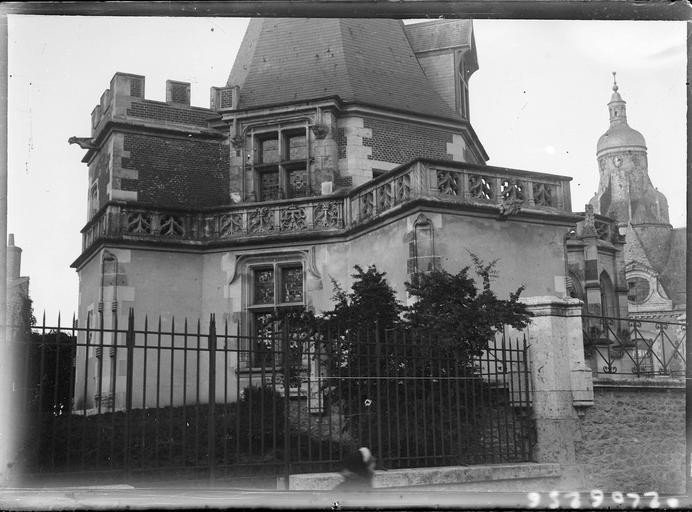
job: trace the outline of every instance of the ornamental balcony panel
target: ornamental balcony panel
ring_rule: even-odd
[[[511,169],[452,162],[415,160],[352,190],[345,196],[322,196],[229,205],[224,208],[210,208],[195,210],[171,210],[134,203],[112,201],[100,210],[82,230],[84,252],[101,239],[143,240],[202,244],[267,237],[279,237],[344,231],[401,210],[403,205],[419,200],[438,202],[442,205],[452,203],[473,208],[481,207],[507,215],[530,211],[549,215],[564,214],[571,215],[568,177],[536,173]],[[609,229],[603,236],[610,236],[613,230]]]

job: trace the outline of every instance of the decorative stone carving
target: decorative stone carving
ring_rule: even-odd
[[[163,215],[161,218],[161,222],[159,230],[159,234],[164,236],[175,237],[184,235],[183,219],[181,217],[170,215]]]
[[[397,203],[405,201],[409,199],[411,194],[411,178],[410,174],[404,174],[394,180],[394,198]]]
[[[374,200],[373,198],[374,192],[367,192],[360,197],[360,205],[361,217],[365,219],[372,217],[374,214]]]
[[[498,220],[505,220],[509,217],[518,214],[521,210],[521,201],[507,201],[500,205],[500,209],[498,217]]]
[[[259,208],[248,213],[248,231],[252,233],[272,232],[275,228],[273,215],[273,211],[268,208]]]
[[[242,215],[239,213],[232,213],[230,214],[221,215],[220,219],[219,230],[219,236],[222,238],[227,238],[235,234],[243,231]]]
[[[138,212],[136,213],[132,213],[127,216],[127,225],[126,229],[128,234],[151,234],[152,218],[151,214]]]
[[[230,140],[231,144],[235,150],[239,150],[243,148],[244,146],[244,137],[241,135],[237,135],[230,138]]]
[[[392,193],[391,188],[389,183],[377,188],[376,191],[378,211],[380,212],[385,211],[392,207],[393,201]]]
[[[437,170],[437,176],[438,190],[441,194],[455,196],[459,195],[458,174],[450,171],[443,171]]]
[[[613,232],[611,224],[603,221],[594,220],[594,226],[597,237],[602,240],[607,241],[611,241],[613,237]]]
[[[334,202],[330,202],[328,203],[322,203],[314,207],[313,212],[314,226],[320,228],[338,228],[342,226],[342,220],[338,203]]]
[[[93,143],[93,139],[89,137],[77,137],[73,136],[68,139],[68,144],[76,144],[80,146],[80,148],[89,150],[90,149],[95,149],[98,147]]]
[[[537,182],[532,183],[533,190],[533,194],[534,202],[536,206],[553,206],[553,199],[552,186],[549,184]]]
[[[315,136],[315,138],[319,140],[324,139],[329,132],[329,128],[327,125],[321,124],[316,124],[311,126],[310,127],[310,128]]]
[[[489,178],[479,175],[471,175],[469,178],[469,194],[472,199],[476,199],[489,200],[493,199],[493,193]]]
[[[589,204],[585,204],[585,216],[583,224],[582,233],[582,237],[597,236],[595,225],[595,221],[594,210],[593,205]]]
[[[281,231],[298,231],[307,229],[305,208],[299,207],[292,205],[285,209],[280,210],[280,227]]]
[[[513,178],[502,179],[501,186],[501,193],[503,202],[510,203],[523,202],[525,198],[524,193],[524,186],[522,182]]]

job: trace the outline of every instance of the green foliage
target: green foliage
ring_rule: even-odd
[[[394,291],[385,279],[386,272],[378,272],[373,264],[364,271],[361,266],[355,265],[355,274],[351,274],[354,279],[350,293],[345,292],[337,282],[333,280],[334,292],[333,298],[335,305],[333,310],[324,313],[324,319],[333,327],[341,330],[358,328],[367,325],[372,325],[376,323],[383,329],[388,329],[397,325],[400,321],[399,315],[404,309],[397,299]]]
[[[473,254],[476,275],[481,278],[482,290],[478,290],[475,279],[469,275],[471,267],[465,267],[455,275],[443,270],[435,270],[429,273],[414,275],[412,281],[406,284],[408,292],[417,300],[407,311],[405,317],[411,329],[419,333],[423,333],[435,339],[439,347],[458,357],[466,358],[480,355],[494,337],[506,324],[521,330],[527,325],[532,313],[518,300],[524,288],[520,287],[505,300],[499,299],[491,288],[491,281],[496,275],[494,261],[486,265]]]
[[[409,294],[417,300],[408,309],[398,303],[394,292],[386,280],[386,274],[371,266],[366,271],[356,266],[351,292],[346,292],[334,281],[335,308],[325,314],[324,322],[332,328],[322,341],[329,351],[329,373],[332,377],[330,398],[339,403],[346,418],[346,428],[357,441],[368,446],[381,458],[396,458],[407,452],[422,457],[426,454],[444,453],[449,463],[467,463],[474,449],[466,444],[468,439],[481,438],[491,415],[488,404],[477,403],[475,397],[489,396],[488,384],[479,377],[476,359],[506,324],[521,329],[527,325],[532,313],[519,300],[523,287],[516,290],[506,300],[498,299],[490,284],[496,276],[495,262],[486,264],[472,254],[475,272],[480,282],[480,289],[468,266],[453,274],[440,270],[414,276],[411,283],[405,283]]]

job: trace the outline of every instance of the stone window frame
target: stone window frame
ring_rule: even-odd
[[[599,274],[599,282],[601,306],[601,316],[604,317],[615,318],[619,316],[616,292],[614,283],[608,272],[604,270]]]
[[[264,313],[276,313],[289,310],[304,310],[307,306],[307,268],[303,255],[294,253],[285,255],[265,256],[250,259],[244,262],[243,281],[243,293],[245,300],[244,314],[241,323],[242,338],[240,364],[246,368],[263,368],[252,363],[258,347],[253,347],[253,343],[256,343],[257,315]],[[302,280],[302,300],[298,302],[281,302],[281,274],[283,269],[300,267]],[[256,272],[269,268],[273,269],[274,298],[273,303],[255,304],[255,278]]]
[[[412,229],[408,234],[408,248],[407,273],[411,275],[422,272],[429,272],[439,268],[439,259],[435,254],[435,229],[432,219],[420,213],[413,224]],[[424,256],[420,256],[423,248],[420,246],[423,239],[421,235],[425,232],[428,233],[427,240],[429,241],[429,245]],[[428,263],[427,268],[421,269],[421,259]]]
[[[252,129],[250,133],[252,159],[249,159],[256,200],[260,202],[292,198],[308,197],[314,195],[312,188],[310,166],[311,159],[310,154],[310,135],[309,124],[307,122],[300,124],[292,123],[284,126],[280,125],[271,126],[261,129]],[[278,177],[278,190],[277,197],[267,197],[261,187],[261,178],[263,173],[276,173]],[[289,181],[291,172],[304,171],[306,175],[306,187],[303,193],[294,193],[291,189]],[[263,143],[269,140],[277,140],[278,159],[264,162]],[[298,137],[304,137],[304,156],[292,159],[290,153],[290,140]]]
[[[88,199],[88,218],[92,219],[99,209],[99,195],[98,180],[94,180],[89,186]]]

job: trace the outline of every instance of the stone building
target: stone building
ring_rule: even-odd
[[[618,366],[627,367],[636,361],[638,368],[652,374],[679,374],[684,368],[684,333],[681,322],[685,321],[686,287],[685,256],[686,228],[673,229],[669,221],[667,199],[653,185],[648,173],[647,150],[644,137],[628,125],[625,104],[614,82],[609,108],[610,127],[597,141],[597,154],[600,176],[598,191],[585,208],[584,219],[570,235],[566,245],[568,254],[568,294],[584,302],[586,342],[593,357],[591,364],[596,373],[616,371]],[[623,359],[623,351],[619,348],[625,348],[630,355]]]
[[[669,221],[668,204],[665,196],[655,188],[649,176],[646,142],[641,133],[631,128],[627,121],[626,104],[618,91],[619,87],[615,81],[609,105],[610,128],[599,138],[597,145],[597,156],[600,174],[599,189],[589,203],[596,213],[615,219],[626,240],[624,257],[629,312],[640,316],[645,313],[665,313],[672,319],[684,313],[686,301],[686,228],[673,228]]]
[[[239,371],[257,364],[250,339],[267,328],[268,314],[287,308],[306,307],[318,312],[332,307],[332,278],[348,288],[354,265],[375,265],[386,273],[401,302],[407,301],[404,283],[414,273],[440,266],[454,273],[472,262],[470,252],[487,261],[498,259],[496,290],[500,296],[526,284],[524,296],[566,297],[566,234],[582,217],[571,212],[570,177],[488,166],[486,153],[471,124],[468,83],[478,66],[471,20],[446,20],[407,25],[395,20],[337,19],[253,19],[249,26],[225,86],[212,88],[210,108],[190,106],[190,84],[169,80],[165,103],[145,99],[145,77],[117,72],[92,113],[91,136],[71,139],[88,151],[82,161],[88,165],[88,219],[83,231],[83,250],[73,265],[80,279],[79,316],[94,326],[125,325],[128,308],[168,326],[172,320],[207,318],[212,313],[233,332],[248,336],[249,358],[229,363]],[[77,360],[89,360],[89,382],[84,383],[84,372],[77,368],[78,403],[95,406],[94,367],[102,365],[104,394],[122,404],[124,375],[110,376],[109,368],[123,368],[122,361],[104,365],[103,353],[80,353]],[[163,376],[161,392],[180,398],[184,379]],[[149,371],[136,359],[135,375]]]

